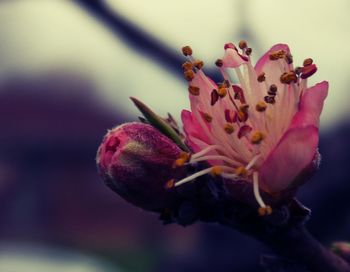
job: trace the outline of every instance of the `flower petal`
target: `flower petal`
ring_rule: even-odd
[[[290,53],[290,50],[287,44],[276,44],[262,56],[256,64],[255,67],[257,74],[259,74],[263,72],[265,73],[266,80],[269,85],[273,84],[277,85],[280,90],[282,86],[282,84],[280,81],[280,77],[283,72],[286,71],[290,70],[286,61],[285,60],[281,61],[277,60],[274,61],[270,60],[270,54],[275,51],[282,50],[283,50],[287,53]]]
[[[313,125],[319,128],[319,117],[322,111],[323,107],[323,102],[327,96],[328,92],[328,86],[329,86],[327,81],[322,81],[324,82],[319,83],[314,86],[307,89],[304,93],[301,99],[299,106],[299,110],[294,117],[292,121],[291,127],[298,127],[302,126]]]
[[[223,65],[226,69],[227,67],[234,68],[238,67],[241,65],[248,62],[248,58],[247,57],[240,54],[237,50],[238,49],[228,48],[225,51],[225,53],[223,59]]]
[[[310,125],[310,126],[299,128],[296,127],[288,130],[284,135],[273,151],[269,155],[263,164],[260,169],[261,187],[266,191],[270,193],[276,193],[282,191],[288,187],[303,169],[307,167],[313,159],[318,145],[318,131],[317,127]]]
[[[262,181],[261,184],[263,189],[269,192],[279,192],[287,188],[293,181],[314,159],[318,144],[318,135],[319,117],[323,107],[323,102],[327,95],[328,89],[328,82],[324,81],[306,90],[300,101],[299,110],[295,115],[289,128],[274,149],[270,153],[260,169],[260,173]]]

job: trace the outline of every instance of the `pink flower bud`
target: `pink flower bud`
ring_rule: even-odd
[[[168,182],[176,177],[183,170],[182,167],[178,168],[173,168],[174,161],[178,158],[181,153],[181,149],[172,141],[150,125],[136,122],[121,125],[113,129],[108,132],[98,150],[96,160],[99,171],[107,186],[131,203],[144,209],[155,211],[162,211],[171,207],[175,204],[176,200],[175,192],[166,188]]]

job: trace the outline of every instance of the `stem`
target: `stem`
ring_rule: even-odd
[[[325,272],[331,271],[338,272],[350,272],[350,265],[341,258],[332,252],[324,246],[310,234],[304,225],[296,227],[290,228],[278,232],[265,238],[264,242],[277,252],[306,266],[310,271]]]

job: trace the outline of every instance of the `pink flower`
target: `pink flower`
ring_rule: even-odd
[[[250,59],[251,50],[243,40],[239,45],[240,51],[232,44],[225,45],[225,52],[222,59],[218,59],[216,63],[224,79],[222,83],[216,83],[205,75],[198,63],[192,56],[192,50],[188,47],[183,47],[183,53],[190,59],[183,66],[186,78],[189,82],[189,92],[191,111],[183,110],[182,117],[187,143],[194,152],[188,162],[193,163],[201,161],[209,162],[210,167],[176,182],[177,186],[201,176],[209,173],[222,176],[229,185],[243,179],[253,185],[254,195],[260,207],[260,213],[268,213],[272,210],[264,202],[260,194],[259,189],[271,195],[277,194],[292,188],[302,173],[315,163],[317,157],[319,118],[328,90],[328,82],[324,81],[311,87],[307,87],[307,79],[318,70],[311,59],[306,59],[301,67],[294,68],[291,54],[287,45],[277,44],[261,57],[254,67]]]

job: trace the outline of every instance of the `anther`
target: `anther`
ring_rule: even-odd
[[[286,72],[281,75],[280,78],[281,83],[289,84],[294,82],[295,84],[297,81],[297,77],[295,72],[293,71],[288,71],[290,72]]]
[[[243,177],[247,176],[247,171],[245,167],[244,166],[240,166],[235,169],[235,173],[239,176]]]
[[[249,107],[249,105],[248,104],[244,104],[240,106],[240,110],[243,112],[247,112]]]
[[[205,121],[209,123],[212,122],[212,116],[207,113],[203,113],[203,117]]]
[[[215,105],[215,104],[218,100],[219,99],[219,95],[216,89],[213,89],[211,93],[211,106]]]
[[[183,47],[182,48],[182,52],[184,56],[191,56],[193,52],[192,53],[192,48],[189,46],[185,46]]]
[[[247,48],[247,42],[243,40],[242,39],[239,43],[239,48],[243,50],[243,49]]]
[[[224,112],[225,116],[225,120],[230,123],[233,123],[237,121],[237,114],[236,112],[229,109],[226,109]]]
[[[215,63],[216,66],[218,67],[222,67],[223,65],[223,60],[221,59],[217,59]]]
[[[256,110],[259,112],[264,112],[266,110],[267,106],[265,102],[261,101],[257,103],[256,106]]]
[[[175,179],[172,179],[168,180],[165,184],[164,188],[168,190],[169,190],[175,187]]]
[[[300,77],[303,79],[305,79],[311,76],[315,73],[316,73],[317,69],[316,65],[314,64],[310,64],[310,65],[303,67],[302,66],[301,75]]]
[[[194,65],[196,68],[200,70],[204,65],[204,62],[200,60],[196,60],[194,63]]]
[[[275,100],[274,96],[265,96],[264,98],[265,102],[271,104],[275,104]]]
[[[308,58],[304,60],[303,63],[304,68],[305,66],[309,66],[309,65],[313,64],[313,59],[312,58]]]
[[[179,158],[185,160],[187,162],[190,160],[191,154],[187,152],[181,152]]]
[[[189,81],[193,80],[193,79],[195,75],[193,71],[191,70],[187,70],[184,72],[184,76],[187,81]]]
[[[268,94],[273,96],[276,95],[277,91],[277,86],[274,84],[273,84],[269,87]]]
[[[224,126],[224,129],[227,134],[232,134],[234,132],[234,128],[233,125],[232,125],[228,123],[227,122]]]
[[[266,80],[265,73],[263,72],[259,74],[257,78],[257,81],[260,82],[264,82]]]
[[[243,137],[252,131],[252,128],[251,127],[247,125],[243,125],[242,128],[241,126],[238,132],[238,135],[237,135],[239,139]]]
[[[302,72],[302,67],[296,67],[295,70],[296,75],[298,75],[299,76]]]
[[[188,88],[189,93],[195,96],[198,96],[200,93],[200,88],[195,86],[191,86],[191,84]]]
[[[254,132],[251,138],[251,143],[254,144],[260,144],[261,142],[264,138],[265,137],[263,133],[259,131],[255,131],[257,132]]]
[[[292,64],[293,62],[293,56],[289,53],[288,52],[285,56],[285,61],[286,59],[287,64]]]
[[[223,86],[222,86],[218,88],[218,95],[222,98],[226,96],[227,94],[227,88]]]
[[[213,166],[210,173],[214,176],[220,176],[222,172],[222,168],[219,166]]]
[[[284,50],[279,50],[277,51],[271,52],[269,55],[269,59],[272,60],[277,60],[283,58],[284,58],[284,57],[286,53]]]
[[[249,56],[252,54],[252,48],[246,48],[245,51],[246,55]]]
[[[247,121],[248,117],[248,115],[247,111],[243,111],[241,110],[239,111],[238,111],[237,115],[238,119],[240,122],[244,122]]]
[[[272,213],[272,208],[270,206],[266,206],[264,207],[259,207],[258,212],[259,215],[262,216],[271,215]]]
[[[192,70],[193,68],[193,64],[190,62],[186,62],[182,64],[182,67],[184,71],[188,70]]]
[[[174,168],[182,167],[186,162],[187,161],[182,158],[179,158],[175,160],[172,166]]]

